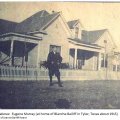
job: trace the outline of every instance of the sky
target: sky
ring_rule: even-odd
[[[95,30],[104,29],[108,29],[113,37],[113,39],[119,48],[120,44],[120,3],[116,3],[94,2],[0,2],[0,19],[4,19],[17,22],[20,22],[25,19],[39,11],[44,9],[45,10],[49,11],[51,14],[53,10],[54,11],[58,12],[61,11],[66,21],[77,19],[79,19],[82,24],[86,30]]]

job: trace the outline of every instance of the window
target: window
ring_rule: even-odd
[[[105,57],[105,54],[101,54],[101,67],[105,67],[106,68],[108,63],[107,60],[108,56],[106,55]]]
[[[61,54],[61,46],[51,45],[50,44],[49,52],[51,52],[54,46],[55,47],[57,48],[57,52]]]
[[[75,29],[75,38],[78,38],[79,30],[79,28],[77,26]]]

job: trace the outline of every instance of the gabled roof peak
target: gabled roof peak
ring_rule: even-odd
[[[79,22],[79,20],[71,20],[73,21],[68,21],[67,23],[70,29],[73,29],[75,24]]]
[[[67,23],[70,29],[74,29],[75,26],[79,23],[81,28],[84,29],[84,27],[80,20],[79,19],[75,19],[75,20],[68,21]]]
[[[41,15],[41,17],[43,17],[47,15],[49,15],[49,13],[45,10],[40,11],[38,12],[42,12]]]
[[[50,25],[50,22],[51,24],[53,20],[57,18],[60,14],[59,12],[54,12],[56,13],[51,14],[44,10],[40,11],[28,18],[23,21],[17,25],[16,29],[15,30],[15,31],[20,32],[32,32],[41,30]]]

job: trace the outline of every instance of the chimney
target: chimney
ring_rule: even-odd
[[[52,12],[53,13],[55,13],[54,9]]]

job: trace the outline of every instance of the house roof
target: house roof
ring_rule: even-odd
[[[0,33],[3,34],[11,32],[27,34],[43,30],[47,27],[55,20],[57,19],[60,14],[59,12],[55,12],[51,14],[46,11],[47,10],[44,10],[40,11],[30,17],[19,23],[14,22],[0,19]],[[86,44],[91,44],[96,42],[102,35],[106,30],[107,29],[105,29],[101,30],[89,31],[82,30],[82,39],[80,40],[79,41]],[[75,24],[76,24],[80,21],[78,20],[72,20],[67,23],[69,27],[69,28],[73,28]]]
[[[44,11],[41,11],[35,14],[23,21],[17,25],[15,31],[19,33],[24,33],[31,32],[35,31],[44,30],[45,28],[46,27],[52,23],[59,15],[59,12],[51,14],[50,15],[47,11],[43,10]]]
[[[81,41],[85,43],[91,44],[96,42],[104,33],[107,29],[102,29],[102,30],[88,31],[82,30],[82,36]]]
[[[11,21],[0,19],[0,34],[2,34],[10,32],[14,32],[14,30],[16,26],[18,23]]]
[[[108,29],[102,29],[102,30],[88,31],[82,30],[82,35],[81,39],[77,38],[71,39],[73,38],[68,38],[71,40],[77,43],[80,43],[88,45],[96,46],[101,47],[98,45],[94,43],[104,34],[104,32]]]
[[[43,10],[41,11],[40,11],[30,17],[19,23],[14,22],[6,20],[4,20],[0,19],[0,34],[3,34],[11,32],[19,33],[28,34],[29,32],[40,31],[46,29],[44,28],[48,26],[60,15],[58,11],[57,13],[55,12],[51,14],[50,15],[47,11]]]
[[[78,20],[71,20],[73,21],[68,21],[67,23],[70,29],[73,29],[75,24],[80,21]]]

